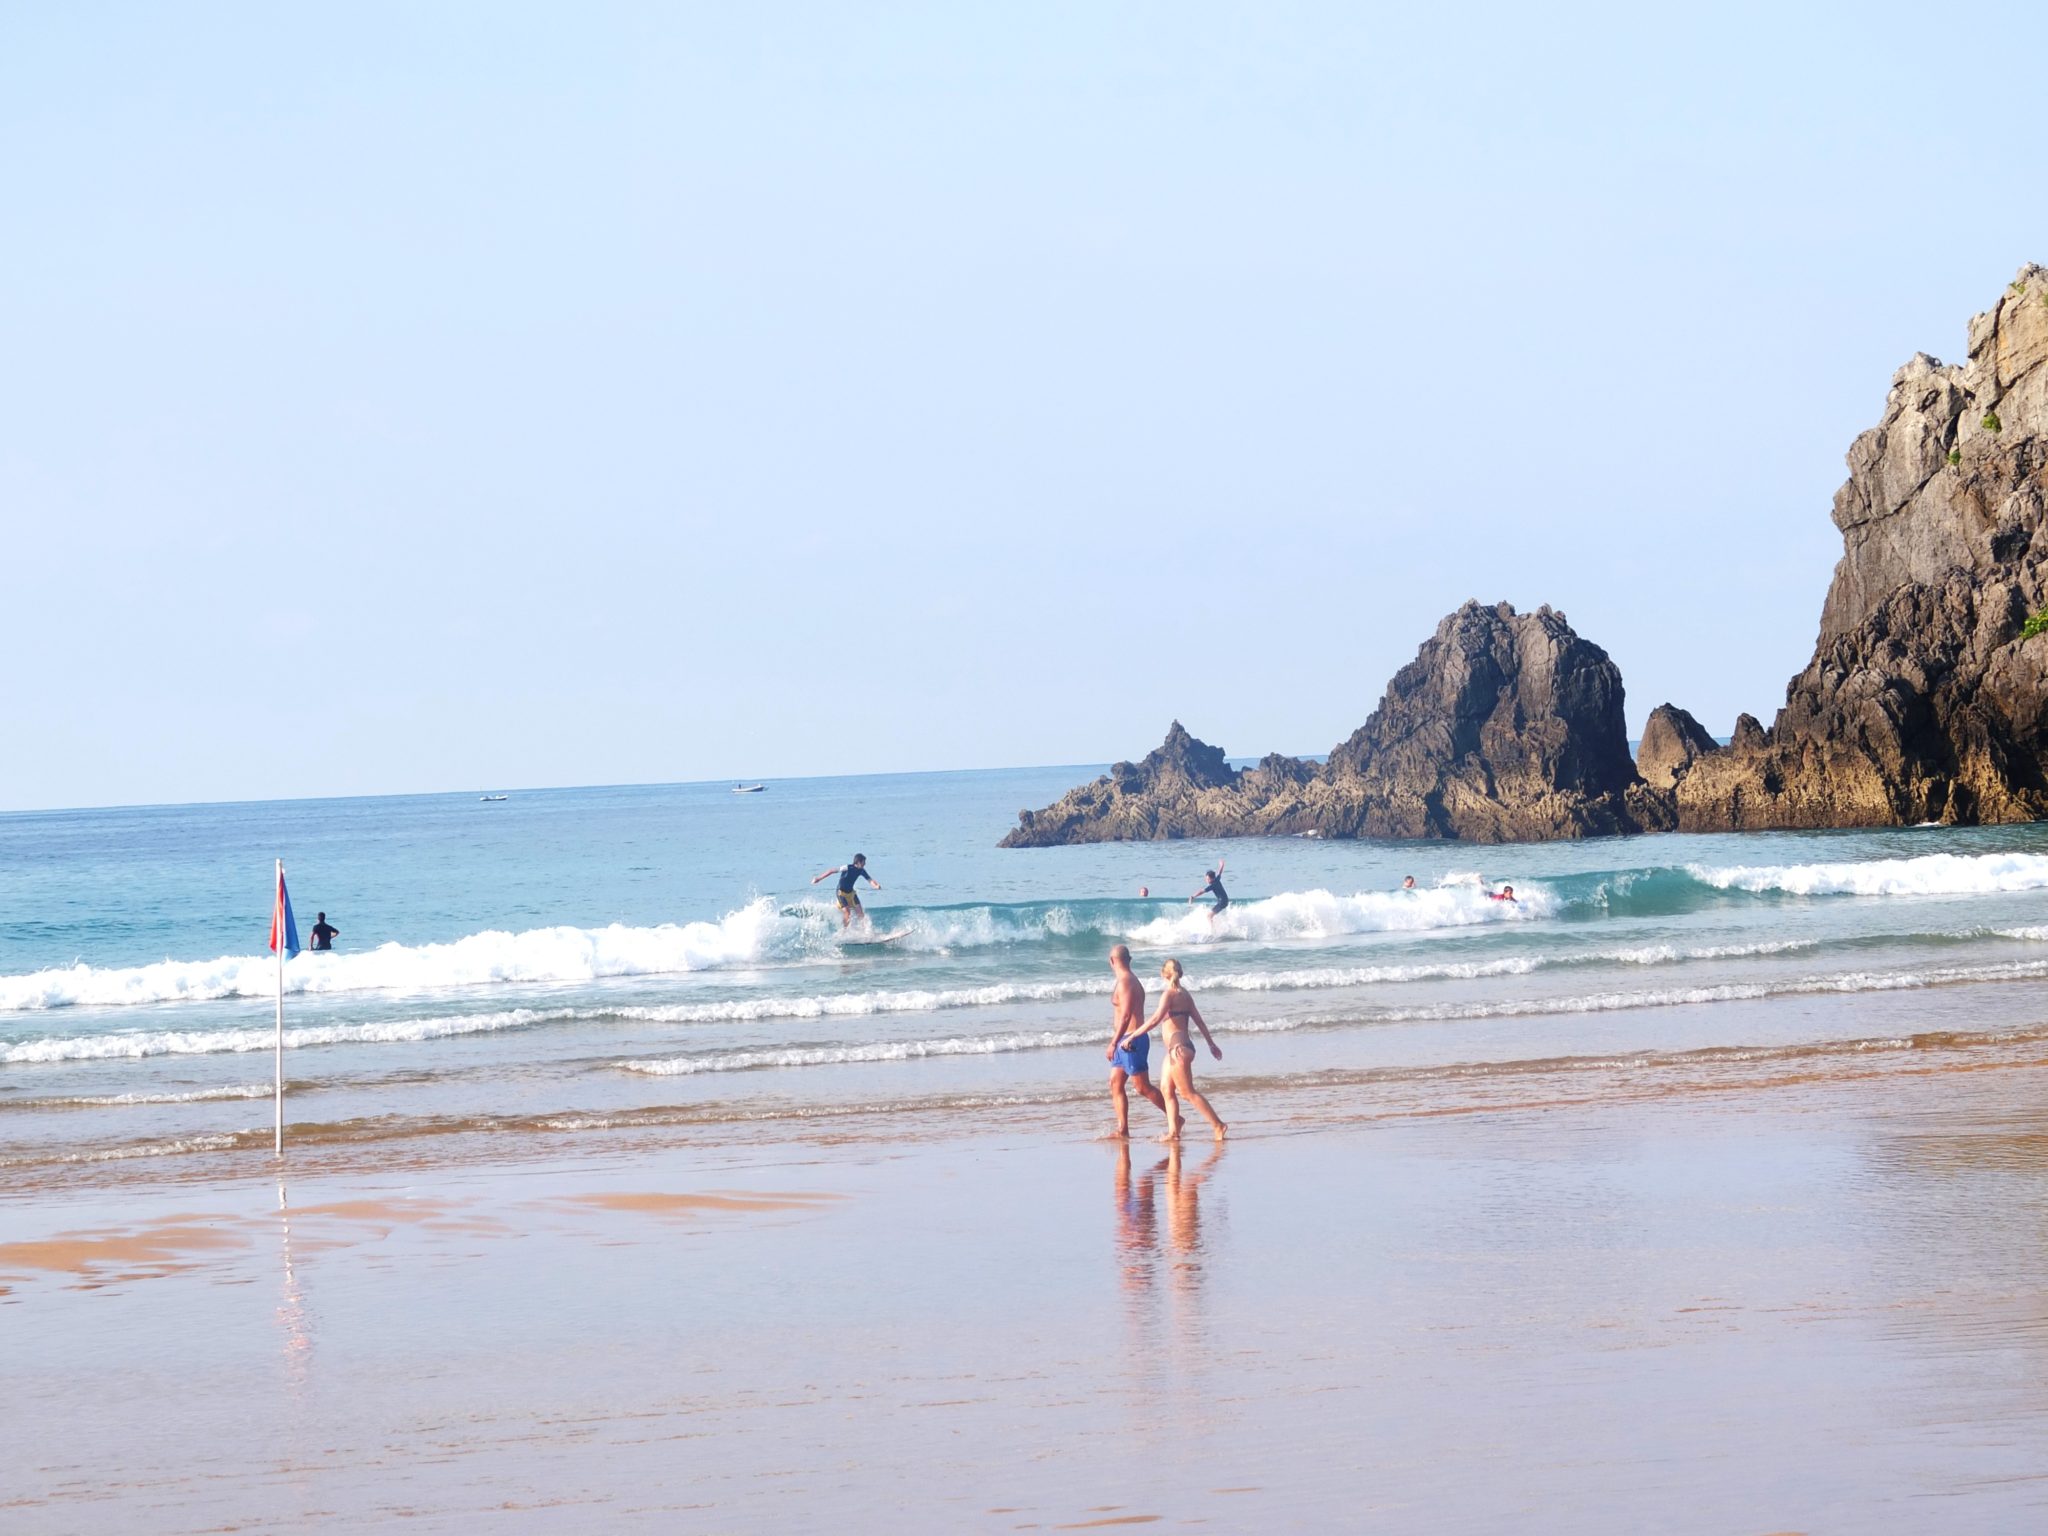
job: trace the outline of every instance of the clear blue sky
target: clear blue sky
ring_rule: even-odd
[[[2038,152],[2011,122],[2040,13],[1985,5],[1944,21],[1922,6],[956,5],[493,4],[12,5],[0,17],[0,808],[1090,761],[1145,752],[1174,717],[1235,754],[1323,750],[1353,729],[1442,615],[1467,597],[1559,606],[1623,668],[1633,725],[1669,697],[1724,734],[1741,708],[1769,717],[1809,653],[1838,540],[1827,513],[1850,438],[1876,420],[1891,372],[1917,349],[1958,357],[1966,319],[2048,243]]]

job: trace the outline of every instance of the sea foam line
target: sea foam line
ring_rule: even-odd
[[[907,989],[741,998],[704,1003],[556,1009],[530,1008],[364,1024],[295,1027],[286,1031],[287,1047],[359,1044],[397,1044],[550,1025],[615,1021],[659,1025],[744,1024],[786,1020],[856,1018],[1071,1001],[1110,993],[1113,981],[1106,973],[1099,977],[938,989]],[[1523,975],[1546,969],[1611,964],[1646,966],[1785,954],[1819,947],[1816,940],[1781,940],[1742,945],[1684,947],[1666,944],[1462,961],[1194,974],[1190,985],[1230,992],[1311,990]],[[133,1031],[29,1040],[0,1050],[0,1063],[19,1064],[261,1051],[270,1047],[274,1033],[261,1027],[205,1031]]]
[[[1803,895],[1904,896],[2004,893],[2048,888],[2048,856],[2013,852],[1978,855],[1932,854],[1903,859],[1785,865],[1711,867],[1692,863],[1685,868],[1694,878],[1716,889]]]
[[[1949,984],[2048,978],[2048,961],[1910,972],[1850,972],[1775,981],[1593,993],[1563,997],[1411,1006],[1348,1012],[1340,1015],[1212,1020],[1219,1034],[1287,1033],[1299,1030],[1427,1022],[1453,1022],[1592,1013],[1833,993],[1864,993],[1921,989]],[[1015,1053],[1103,1043],[1102,1030],[1033,1032],[980,1036],[700,1052],[657,1060],[635,1059],[612,1064],[620,1069],[643,1074],[679,1076],[769,1068],[900,1062],[931,1058]]]

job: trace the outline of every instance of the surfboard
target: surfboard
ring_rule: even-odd
[[[860,937],[849,937],[842,939],[842,947],[875,946],[890,944],[907,936],[911,930],[906,928],[885,934]]]

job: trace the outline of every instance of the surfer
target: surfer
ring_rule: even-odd
[[[1405,877],[1401,889],[1404,891],[1413,891],[1417,889],[1415,877],[1411,875]]]
[[[856,918],[866,921],[866,915],[856,890],[856,882],[864,878],[876,890],[882,889],[879,884],[867,871],[865,853],[856,853],[848,865],[829,869],[814,877],[810,883],[814,885],[834,875],[838,875],[837,902],[842,920],[842,929],[848,928]]]
[[[1230,899],[1221,882],[1221,877],[1225,864],[1224,860],[1219,859],[1218,867],[1205,872],[1205,885],[1188,898],[1190,904],[1204,895],[1214,895],[1216,901],[1209,914],[1211,923],[1230,905]]]
[[[316,914],[316,922],[311,931],[311,950],[318,952],[332,950],[334,938],[338,936],[339,930],[327,922],[324,911]]]
[[[1130,953],[1126,945],[1118,944],[1109,951],[1109,964],[1116,979],[1113,992],[1113,1035],[1104,1055],[1111,1063],[1110,1085],[1116,1138],[1129,1138],[1127,1082],[1134,1082],[1140,1095],[1160,1110],[1166,1113],[1164,1098],[1149,1078],[1149,1036],[1141,1031],[1145,999],[1144,987],[1130,968]]]
[[[1216,1141],[1224,1141],[1227,1129],[1204,1096],[1194,1087],[1193,1068],[1195,1053],[1188,1025],[1199,1029],[1214,1058],[1220,1061],[1223,1053],[1215,1043],[1190,992],[1182,985],[1182,967],[1177,959],[1167,959],[1161,969],[1167,987],[1159,1006],[1138,1032],[1140,1037],[1164,1023],[1166,1064],[1164,1079],[1168,1130],[1162,1141],[1177,1141],[1183,1118],[1179,1105],[1183,1099],[1193,1102],[1210,1124]]]
[[[1512,884],[1504,884],[1499,892],[1490,892],[1488,897],[1492,900],[1518,904]]]

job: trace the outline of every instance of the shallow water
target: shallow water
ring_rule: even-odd
[[[343,933],[335,955],[302,954],[287,966],[288,1108],[297,1157],[330,1168],[601,1152],[624,1137],[714,1144],[806,1134],[919,1137],[990,1117],[1092,1126],[1105,1065],[1109,944],[1128,941],[1143,977],[1178,955],[1226,1054],[1199,1069],[1219,1098],[1290,1093],[1335,1112],[1406,1114],[1487,1102],[1786,1072],[1844,1076],[1926,1060],[2010,1062],[2044,1050],[2037,984],[2048,975],[2048,829],[2038,827],[1624,839],[1505,848],[1291,839],[1005,851],[993,846],[1020,806],[1044,803],[1089,770],[1057,769],[776,782],[761,796],[701,785],[332,801],[37,814],[0,817],[0,1180],[12,1187],[219,1174],[269,1150],[273,963],[264,950],[273,855],[286,859],[302,932],[323,907]],[[847,947],[818,872],[859,848],[884,886],[869,903],[888,946]],[[1185,899],[1219,857],[1235,902],[1217,923]],[[1479,875],[1516,884],[1518,904],[1489,901]]]

